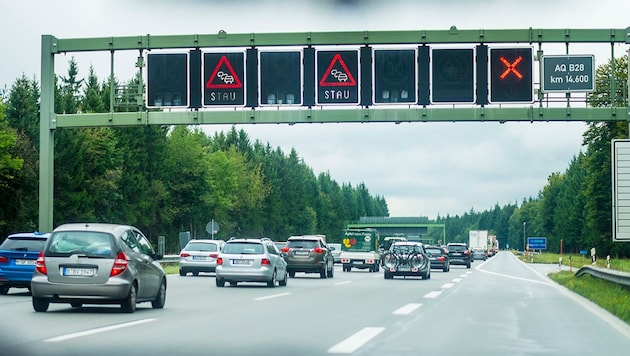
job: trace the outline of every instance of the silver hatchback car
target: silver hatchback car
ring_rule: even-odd
[[[160,264],[156,261],[163,257],[155,253],[149,241],[138,228],[126,225],[95,223],[75,223],[62,225],[54,229],[37,260],[31,284],[33,309],[37,312],[47,312],[50,303],[68,303],[73,307],[80,307],[84,304],[120,304],[123,311],[131,313],[136,310],[136,302],[151,302],[153,308],[164,308],[166,294],[166,275]]]
[[[280,286],[286,286],[288,278],[287,269],[287,263],[273,241],[267,238],[258,239],[232,238],[225,245],[217,260],[216,275],[216,283],[217,287],[223,287],[227,281],[231,286],[236,286],[238,282],[266,282],[268,287],[275,287],[276,280]]]

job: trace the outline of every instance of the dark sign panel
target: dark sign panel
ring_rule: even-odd
[[[260,103],[263,105],[301,105],[301,90],[302,86],[301,75],[301,54],[298,50],[291,52],[260,52]]]
[[[378,104],[383,103],[416,103],[416,55],[415,50],[410,49],[408,50],[374,50],[374,102]]]
[[[359,104],[358,67],[358,51],[354,50],[346,51],[317,51],[317,71],[316,75],[317,81],[317,100],[318,104]]]
[[[533,102],[533,56],[531,47],[524,47],[520,48],[490,48],[490,103],[505,102]]]
[[[432,74],[431,87],[432,101],[438,103],[470,103],[474,102],[474,53],[473,49],[433,49],[431,58],[432,66]]]
[[[229,105],[236,106],[240,106],[244,105],[244,53],[240,52],[233,52],[231,53],[204,53],[203,71],[204,87],[203,104],[206,106],[224,106]]]
[[[542,73],[541,88],[542,92],[591,92],[595,90],[594,69],[594,55],[552,55],[552,56],[542,56]]]
[[[188,106],[188,55],[184,53],[165,53],[161,54],[147,54],[147,107],[162,107],[167,106],[184,107]]]

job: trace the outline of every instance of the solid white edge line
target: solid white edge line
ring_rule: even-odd
[[[258,301],[275,298],[284,296],[292,294],[289,292],[283,292],[285,293],[281,293],[265,296],[252,299],[255,301]]]
[[[338,353],[349,354],[355,351],[382,332],[386,328],[382,327],[366,327],[351,336],[330,348],[327,353]]]
[[[87,330],[80,332],[73,333],[51,338],[44,340],[44,342],[56,342],[63,341],[79,337],[100,333],[117,329],[133,326],[157,320],[158,319],[150,318],[148,319],[143,319],[135,321],[119,324],[103,327]]]
[[[410,303],[398,309],[393,312],[394,315],[407,315],[411,313],[423,305],[422,303]]]

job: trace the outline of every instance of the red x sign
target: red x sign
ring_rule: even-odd
[[[523,76],[517,69],[518,64],[523,60],[522,56],[520,56],[513,62],[508,61],[505,57],[500,57],[500,61],[504,64],[506,68],[500,76],[500,79],[504,79],[511,73],[513,73],[518,79],[522,79]]]

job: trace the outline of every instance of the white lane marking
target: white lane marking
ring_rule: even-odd
[[[422,303],[410,303],[398,309],[393,312],[394,315],[407,315],[422,306]]]
[[[454,278],[452,281],[456,283],[457,282],[459,282],[463,279],[459,278]]]
[[[382,332],[386,328],[382,327],[366,327],[344,340],[339,343],[328,349],[328,353],[338,353],[349,354],[355,351]]]
[[[157,320],[158,319],[150,318],[148,319],[143,319],[135,321],[119,324],[103,327],[92,329],[60,336],[51,338],[44,340],[44,342],[56,342],[63,341],[84,336],[105,332],[117,329],[128,327],[150,322]]]
[[[375,278],[383,278],[383,275],[382,274],[378,274],[377,272],[377,274],[372,277]]]
[[[454,286],[454,283],[446,283],[442,285],[441,288],[446,289],[450,288]]]
[[[351,283],[353,281],[341,281],[343,282],[338,282],[333,285],[342,285]]]
[[[463,274],[458,277],[465,278],[469,276],[467,274]]]
[[[433,299],[438,297],[442,292],[443,291],[431,291],[423,296],[423,298],[429,299]]]
[[[283,292],[285,293],[280,293],[266,296],[255,298],[254,301],[258,301],[275,298],[284,296],[292,294],[289,292]]]
[[[466,274],[472,274],[472,271],[467,271]]]

